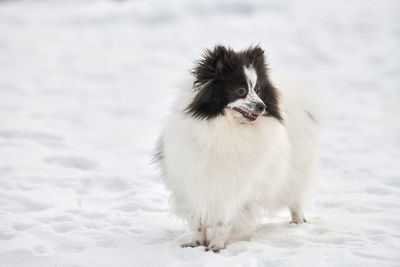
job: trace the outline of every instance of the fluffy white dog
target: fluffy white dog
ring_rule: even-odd
[[[299,88],[287,88],[273,85],[267,71],[263,50],[258,47],[251,47],[243,51],[237,52],[222,46],[218,46],[211,50],[207,50],[192,71],[193,85],[182,90],[162,132],[158,148],[158,159],[166,177],[166,184],[171,193],[171,204],[174,212],[186,221],[192,234],[192,240],[182,246],[196,246],[203,245],[216,252],[223,248],[230,242],[245,238],[254,230],[257,220],[261,218],[264,211],[286,207],[290,210],[292,223],[305,223],[304,205],[316,179],[318,151],[318,126],[316,110],[312,103]]]

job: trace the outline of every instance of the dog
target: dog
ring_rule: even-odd
[[[253,46],[241,51],[218,45],[212,49],[206,50],[191,72],[191,81],[186,88],[182,89],[168,117],[157,146],[157,159],[161,167],[169,191],[172,211],[179,217],[186,221],[192,237],[183,247],[205,246],[207,250],[218,252],[232,242],[248,238],[256,228],[258,221],[269,211],[274,211],[287,207],[291,213],[291,223],[300,224],[305,222],[304,207],[317,179],[318,151],[318,134],[319,124],[316,110],[301,90],[292,86],[277,89],[271,80],[263,49],[258,46]]]

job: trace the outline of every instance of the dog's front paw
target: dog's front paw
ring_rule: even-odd
[[[300,219],[292,219],[294,220],[290,221],[290,224],[298,224],[307,223],[307,220],[304,218]]]
[[[206,251],[208,251],[210,250],[216,253],[219,253],[222,248],[223,250],[226,246],[226,242],[222,241],[216,241],[218,242],[211,240],[207,247],[206,246]]]
[[[292,219],[290,223],[293,224],[299,224],[306,223],[307,221],[304,216],[303,213],[299,212],[296,212],[292,211],[291,214]]]
[[[191,248],[199,246],[201,245],[200,242],[196,241],[198,242],[188,242],[181,244],[182,249],[183,248],[190,247],[193,247]]]

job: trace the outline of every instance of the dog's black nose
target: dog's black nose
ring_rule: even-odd
[[[260,112],[260,114],[264,112],[266,108],[265,104],[261,103],[257,103],[256,105],[256,109],[259,114]]]

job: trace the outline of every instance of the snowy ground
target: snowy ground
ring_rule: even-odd
[[[0,1],[0,266],[298,266],[400,266],[400,65],[400,5],[398,1],[256,1],[219,1],[203,0],[198,2],[172,1]],[[149,164],[151,152],[166,113],[171,103],[176,84],[189,68],[202,49],[216,43],[226,44],[238,49],[257,42],[266,49],[272,69],[285,69],[320,91],[325,95],[327,115],[322,125],[322,165],[320,185],[307,212],[310,224],[298,226],[288,224],[289,217],[286,213],[265,221],[249,242],[237,242],[218,254],[204,252],[204,248],[182,249],[178,245],[189,238],[184,225],[168,215],[167,194],[155,169]]]

